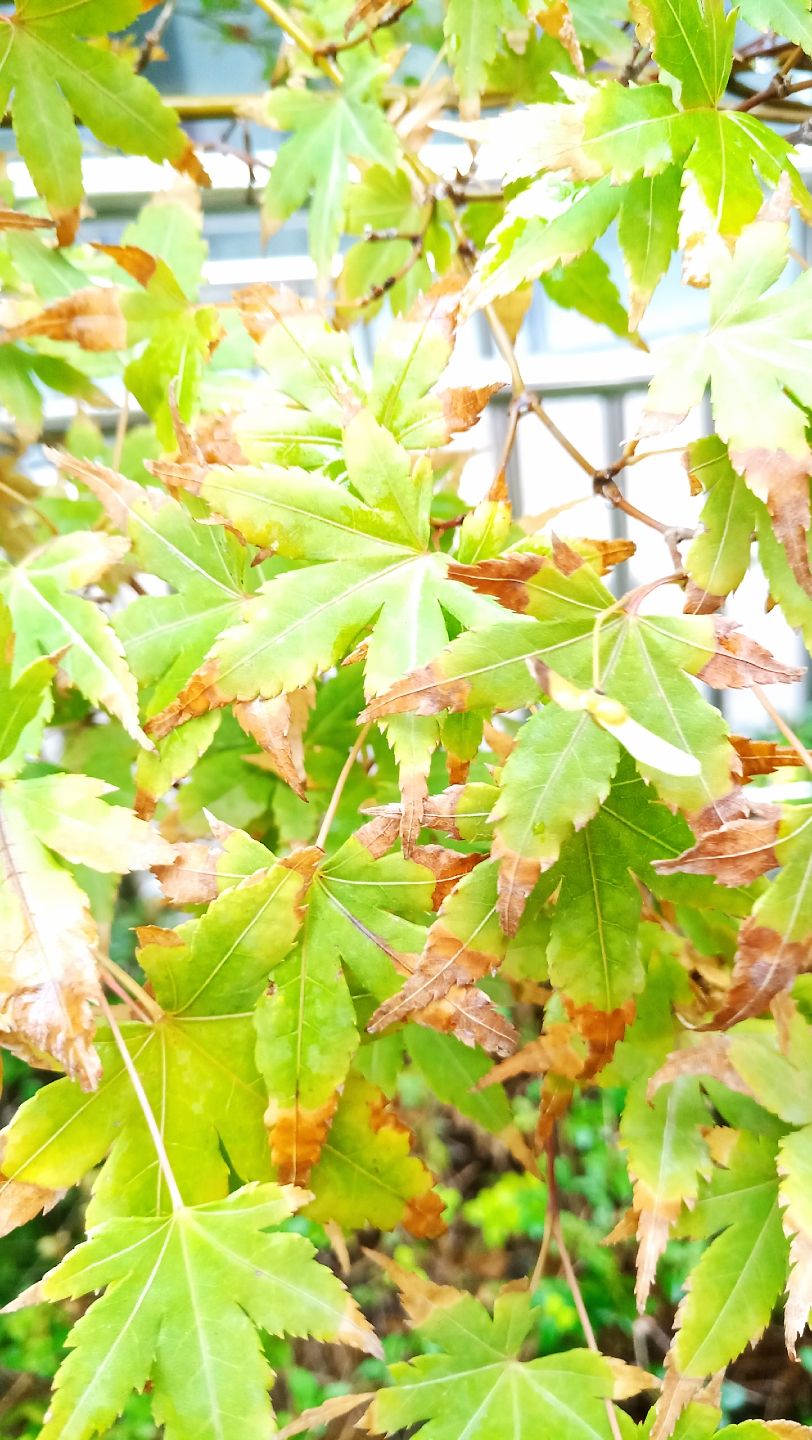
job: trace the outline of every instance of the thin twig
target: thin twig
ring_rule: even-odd
[[[100,1003],[122,1058],[155,1148],[159,1166],[167,1186],[174,1213],[184,1208],[184,1202],[172,1169],[163,1139],[141,1079],[130,1055],[112,1010],[105,996],[101,994]]]
[[[320,70],[338,86],[343,84],[343,75],[333,59],[328,56],[319,54],[313,41],[277,0],[254,0],[256,4],[274,21],[288,38],[316,64]]]
[[[360,730],[350,751],[337,781],[315,842],[318,848],[323,850],[345,786],[358,755],[371,729],[372,722],[368,722]]]
[[[563,1236],[560,1218],[560,1204],[555,1171],[555,1132],[553,1131],[548,1139],[546,1147],[548,1194],[548,1211],[552,1236],[556,1242],[563,1272],[589,1349],[596,1354],[600,1352],[571,1258]],[[613,1440],[622,1440],[618,1420],[611,1399],[603,1397]]]
[[[545,1218],[542,1239],[535,1265],[530,1278],[529,1287],[531,1294],[538,1286],[544,1274],[549,1253],[550,1245],[552,1238],[552,1209],[548,1200]]]
[[[135,66],[136,74],[141,74],[152,61],[158,57],[163,36],[170,22],[175,8],[176,0],[166,0],[165,4],[152,25],[145,35],[142,47]]]
[[[377,19],[372,26],[364,27],[356,37],[347,36],[344,40],[321,42],[315,49],[315,55],[334,57],[337,53],[352,49],[367,42],[371,43],[375,34],[380,30],[391,27],[396,24],[413,2],[413,0],[393,0],[392,6]]]
[[[812,773],[812,755],[794,731],[776,709],[760,685],[754,684],[750,687],[752,693],[772,720],[778,729],[794,750],[808,770]]]

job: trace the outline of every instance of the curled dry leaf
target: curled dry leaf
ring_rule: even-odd
[[[53,302],[37,315],[10,328],[6,333],[6,339],[13,340],[41,337],[51,340],[74,342],[86,351],[99,352],[124,349],[127,343],[126,322],[120,306],[117,290],[111,287],[89,287],[75,292],[67,298]]]
[[[654,868],[661,874],[687,873],[709,875],[722,884],[734,887],[747,884],[780,864],[775,848],[779,835],[781,819],[781,807],[765,802],[750,802],[749,797],[743,797],[738,809],[744,812],[716,828],[712,825],[718,814],[716,807],[710,807],[700,816],[696,826],[699,836],[697,843],[674,859],[654,862]]]
[[[711,1077],[738,1093],[749,1096],[753,1094],[731,1062],[728,1036],[718,1033],[711,1033],[697,1038],[691,1046],[672,1052],[649,1081],[647,1094],[650,1102],[662,1086],[688,1076]]]
[[[783,767],[797,767],[803,763],[793,747],[766,740],[754,740],[744,736],[731,735],[730,741],[738,756],[741,763],[741,776],[743,783],[758,775],[770,774]]]
[[[206,841],[178,842],[174,847],[174,858],[167,864],[153,866],[153,872],[161,887],[168,903],[182,909],[189,905],[207,904],[216,898],[218,892],[216,861],[220,848]]]
[[[256,699],[248,702],[237,702],[233,707],[233,713],[243,730],[258,743],[265,754],[261,757],[253,757],[255,764],[263,762],[296,793],[300,799],[306,799],[306,775],[304,757],[304,734],[310,711],[315,701],[315,686],[309,685],[287,694],[282,694],[271,700]]]
[[[760,924],[756,916],[750,916],[742,925],[726,1003],[709,1024],[721,1029],[726,1029],[746,1019],[762,1014],[776,995],[792,986],[797,976],[812,971],[812,946],[806,941],[792,941],[770,927]]]
[[[812,596],[812,573],[810,569],[808,541],[812,520],[810,509],[810,471],[812,464],[809,453],[801,457],[778,450],[755,449],[743,451],[731,451],[731,460],[736,469],[744,473],[749,487],[767,505],[776,535],[783,544],[792,571],[799,585]]]
[[[714,622],[717,647],[716,652],[699,673],[699,678],[714,688],[743,688],[757,684],[792,683],[802,678],[805,672],[803,668],[784,665],[762,646],[741,632],[736,623],[725,619],[718,619]]]

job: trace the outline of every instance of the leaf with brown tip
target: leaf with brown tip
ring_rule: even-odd
[[[766,685],[778,683],[793,683],[802,678],[805,672],[803,668],[785,665],[779,661],[764,647],[741,632],[736,622],[718,617],[714,622],[716,641],[716,652],[699,672],[698,678],[714,688],[743,688],[755,685]]]
[[[257,699],[233,704],[233,712],[242,729],[256,741],[264,752],[263,757],[253,757],[263,763],[290,787],[299,798],[305,800],[306,775],[304,756],[304,734],[312,707],[315,702],[315,686],[309,685],[270,700]]]
[[[424,949],[417,966],[402,989],[378,1008],[368,1026],[371,1033],[376,1033],[421,1011],[444,998],[455,987],[467,988],[497,968],[504,955],[505,941],[497,916],[496,871],[494,862],[489,859],[463,878],[442,904],[438,917],[428,932]]]
[[[16,340],[40,337],[58,341],[72,341],[88,352],[102,352],[125,349],[127,342],[126,322],[120,307],[117,289],[110,287],[89,287],[76,291],[68,297],[53,302],[38,314],[10,328],[6,333],[5,339]]]

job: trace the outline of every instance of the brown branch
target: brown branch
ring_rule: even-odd
[[[315,47],[314,55],[334,58],[336,54],[352,49],[367,42],[371,43],[377,31],[393,26],[411,5],[414,0],[393,0],[392,7],[377,18],[372,26],[366,27],[354,39],[347,35],[345,26],[345,39],[337,41],[325,41]]]

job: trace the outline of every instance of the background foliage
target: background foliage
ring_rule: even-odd
[[[198,10],[217,43],[259,52],[269,88],[262,95],[162,99],[155,88],[175,7],[130,0],[19,0],[0,9],[0,96],[38,197],[22,204],[5,180],[0,211],[0,937],[0,1036],[5,1054],[0,1180],[2,1433],[14,1436],[249,1440],[272,1433],[419,1433],[427,1440],[555,1434],[565,1440],[793,1436],[812,1423],[811,1036],[812,808],[785,783],[812,759],[765,689],[800,676],[737,627],[737,592],[755,553],[776,604],[807,641],[812,627],[810,537],[811,283],[789,236],[812,212],[792,141],[805,139],[812,29],[809,0],[511,0],[205,1]],[[606,470],[597,470],[526,385],[516,347],[536,282],[553,302],[644,348],[647,306],[676,254],[685,284],[707,292],[707,325],[658,349],[643,423]],[[208,151],[233,148],[235,120],[281,136],[260,202],[266,236],[306,208],[314,295],[246,285],[221,304],[206,298],[201,208]],[[661,566],[625,595],[616,575],[635,541],[557,537],[555,476],[547,514],[513,515],[505,476],[519,427],[542,423],[585,474],[585,489],[662,538]],[[178,175],[111,244],[86,240],[82,156],[89,143],[167,163]],[[624,497],[624,473],[709,393],[714,430],[684,451],[685,493],[703,496],[699,527],[676,530]],[[509,420],[487,493],[471,505],[459,497],[467,434],[506,388]],[[482,311],[501,357],[482,388],[456,387],[446,373],[468,319]],[[750,689],[766,714],[759,736],[731,735],[713,698],[729,687]],[[434,169],[437,133],[461,139],[471,166],[451,177]],[[359,360],[357,326],[380,324],[371,367]],[[622,286],[599,250],[611,230],[624,257]],[[193,123],[228,112],[228,130],[213,143]],[[55,395],[71,417],[52,445]]]

